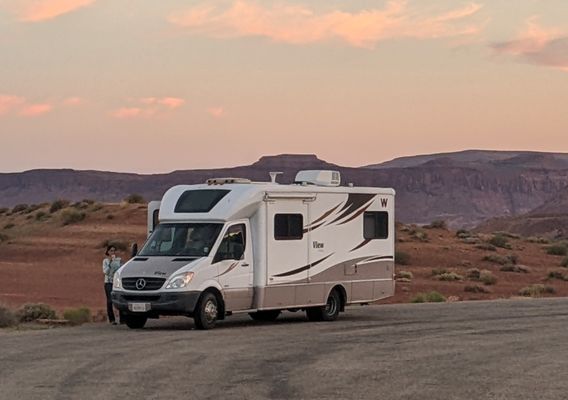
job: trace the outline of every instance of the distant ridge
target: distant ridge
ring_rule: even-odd
[[[201,183],[212,177],[227,176],[249,178],[256,181],[269,181],[269,171],[280,171],[284,173],[278,181],[282,183],[291,183],[299,169],[333,169],[341,171],[343,184],[352,183],[357,186],[393,187],[397,192],[397,220],[408,223],[428,223],[436,219],[445,219],[454,227],[472,227],[490,218],[522,215],[532,211],[561,195],[568,186],[568,154],[530,152],[469,150],[460,152],[404,157],[384,163],[357,168],[345,167],[319,159],[315,154],[287,154],[264,156],[251,165],[217,169],[181,170],[163,174],[142,175],[138,174],[95,171],[77,171],[69,169],[52,169],[0,174],[0,206],[9,207],[22,203],[32,204],[52,201],[58,198],[64,198],[75,201],[87,198],[107,202],[116,202],[133,193],[141,194],[148,200],[159,198],[172,185]]]

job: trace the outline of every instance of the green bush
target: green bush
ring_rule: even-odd
[[[519,291],[519,295],[527,297],[538,297],[544,294],[551,294],[555,293],[555,289],[554,288],[550,286],[546,286],[542,284],[535,284],[527,286]]]
[[[68,225],[72,224],[77,223],[84,220],[86,217],[86,213],[75,210],[74,210],[68,209],[70,210],[64,210],[62,216],[63,225]]]
[[[43,221],[49,218],[49,214],[43,211],[38,211],[35,215],[35,220],[38,221]]]
[[[463,276],[458,274],[454,272],[446,272],[448,273],[443,273],[436,276],[437,279],[441,281],[450,281],[448,282],[455,281],[461,281],[465,278]]]
[[[568,247],[564,244],[556,244],[550,246],[546,249],[548,254],[550,255],[559,256],[564,256],[568,255]]]
[[[140,204],[145,203],[145,199],[139,194],[131,194],[125,198],[124,201],[130,204]]]
[[[398,265],[409,265],[410,263],[411,258],[410,254],[407,253],[402,251],[396,251],[395,254],[395,263]]]
[[[8,223],[2,227],[6,230],[15,227],[15,224],[13,223]]]
[[[16,316],[11,310],[4,306],[0,305],[0,328],[4,328],[13,326],[17,324],[17,320]]]
[[[502,235],[495,235],[487,242],[490,244],[496,247],[507,249],[511,249],[511,246],[508,241],[508,238]]]
[[[493,275],[491,271],[486,270],[482,270],[481,272],[480,270],[480,276],[479,280],[486,285],[493,285],[497,282],[497,278]]]
[[[80,325],[91,321],[91,313],[90,309],[85,307],[81,307],[81,308],[65,310],[63,315],[64,319],[69,321],[71,325]]]
[[[18,319],[22,322],[31,322],[40,319],[56,319],[56,313],[49,305],[41,303],[35,304],[25,304],[18,312]]]
[[[491,291],[485,287],[480,285],[468,285],[464,287],[464,291],[466,292],[473,293],[485,293],[483,294],[491,293]]]
[[[447,300],[446,299],[443,295],[436,291],[430,291],[432,292],[424,293],[419,293],[410,301],[413,303],[417,303],[438,302],[444,302]]]
[[[58,211],[68,207],[70,203],[68,200],[60,199],[58,199],[51,204],[49,212],[52,213],[54,213]]]
[[[28,205],[26,204],[19,204],[13,207],[11,212],[12,214],[21,213],[28,209]]]

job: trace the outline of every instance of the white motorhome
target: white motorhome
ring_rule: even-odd
[[[130,328],[142,328],[148,319],[166,315],[183,315],[193,317],[197,328],[211,329],[218,320],[234,313],[247,312],[254,320],[275,320],[282,310],[296,311],[305,310],[309,320],[334,320],[347,305],[368,303],[394,295],[395,286],[394,273],[394,189],[340,186],[340,176],[338,171],[299,171],[293,185],[276,184],[277,173],[271,173],[271,182],[254,182],[239,178],[209,179],[205,184],[175,186],[168,190],[161,201],[149,203],[148,216],[149,237],[139,253],[122,267],[115,275],[112,294],[113,302]]]

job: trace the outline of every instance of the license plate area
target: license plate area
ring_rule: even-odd
[[[150,303],[130,303],[129,302],[128,307],[131,312],[145,312],[150,311],[151,307]]]

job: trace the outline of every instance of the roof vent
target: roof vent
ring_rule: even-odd
[[[310,184],[318,186],[336,187],[340,185],[340,171],[320,170],[304,170],[298,172],[295,179],[295,183],[306,184]]]
[[[214,185],[233,184],[247,184],[251,183],[251,179],[239,178],[214,178],[210,179],[207,179],[206,183],[209,185]]]

